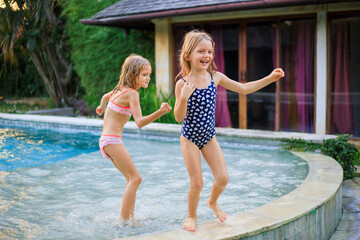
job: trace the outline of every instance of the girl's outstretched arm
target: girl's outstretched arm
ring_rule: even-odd
[[[216,72],[216,78],[218,78],[218,84],[229,90],[242,94],[248,94],[256,91],[270,84],[271,83],[276,81],[285,76],[284,72],[281,68],[277,68],[273,70],[271,74],[259,80],[254,81],[245,83],[241,83],[230,79],[226,76],[220,72]]]
[[[102,96],[100,104],[96,109],[96,113],[101,116],[105,111],[106,107],[106,104],[109,100],[113,92],[114,91],[111,91],[107,93]]]
[[[184,119],[186,115],[187,107],[187,103],[189,98],[194,91],[196,87],[192,84],[187,82],[181,81],[177,81],[175,88],[175,98],[176,96],[174,111],[175,120],[178,122],[182,122]]]
[[[129,102],[133,117],[136,124],[139,128],[141,128],[145,126],[159,118],[165,114],[171,111],[172,108],[166,103],[162,103],[160,108],[158,110],[151,114],[146,116],[142,116],[142,113],[139,100],[139,93],[136,91],[129,91],[128,95],[129,97]]]

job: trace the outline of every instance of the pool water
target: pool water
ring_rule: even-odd
[[[80,132],[74,134],[74,130],[64,131],[60,132],[49,129],[39,128],[8,128],[4,125],[0,125],[0,171],[9,171],[27,167],[35,167],[64,160],[81,154],[93,152],[98,150],[98,137],[91,134]]]
[[[113,239],[182,227],[183,221],[187,214],[187,192],[189,185],[188,175],[182,158],[180,144],[177,138],[171,138],[158,140],[136,135],[125,134],[123,140],[144,180],[138,189],[135,210],[138,226],[129,226],[118,221],[121,205],[121,199],[126,183],[124,178],[108,159],[103,159],[97,147],[98,135],[68,131],[38,130],[31,128],[0,128],[5,134],[0,135],[0,147],[6,154],[1,153],[0,187],[0,239]],[[233,214],[254,208],[274,200],[296,188],[308,174],[308,164],[301,159],[286,151],[250,149],[243,146],[234,147],[222,147],[226,161],[230,179],[228,186],[219,199],[219,204],[226,213]],[[201,193],[198,211],[198,222],[215,219],[213,212],[205,206],[211,189],[213,176],[206,162],[202,160],[204,187]],[[11,148],[8,141],[12,141]]]

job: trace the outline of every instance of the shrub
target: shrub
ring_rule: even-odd
[[[288,139],[284,138],[281,140],[280,146],[282,146],[282,148],[286,150],[290,150],[302,152],[307,151],[314,151],[318,149],[320,149],[320,144],[313,143],[312,141],[308,142],[302,139],[298,139],[292,138]]]
[[[359,150],[352,144],[348,142],[350,135],[341,135],[336,138],[324,140],[322,146],[321,144],[321,149],[322,153],[333,158],[337,160],[342,167],[344,172],[344,179],[353,178],[355,173],[356,169],[354,165],[354,161],[359,158]]]
[[[152,31],[138,30],[131,29],[127,34],[121,28],[85,25],[80,23],[80,19],[87,19],[114,3],[118,2],[118,0],[109,0],[105,1],[93,0],[68,0],[60,2],[64,8],[63,14],[66,15],[68,25],[66,29],[72,46],[71,58],[74,64],[74,68],[81,80],[81,85],[85,90],[85,98],[87,105],[93,108],[99,103],[100,99],[103,94],[112,90],[119,81],[121,67],[126,57],[134,52],[148,59],[153,67],[152,71],[155,72],[155,68],[154,61],[155,57],[154,46],[154,35]]]
[[[316,144],[312,142],[308,142],[302,139],[293,139],[295,138],[287,139],[282,139],[280,144],[284,150],[303,151],[311,151],[320,150],[323,154],[331,157],[334,159],[342,166],[344,174],[344,179],[350,179],[354,177],[356,169],[353,163],[360,158],[360,154],[359,150],[355,146],[355,145],[348,142],[351,136],[349,135],[340,135],[336,138],[329,139],[323,140],[323,144]]]
[[[157,92],[155,84],[154,83],[149,85],[147,89],[143,89],[139,90],[140,98],[142,113],[144,115],[148,115],[152,113],[160,108],[162,102],[165,102],[168,96],[164,96],[164,95],[161,91],[158,98],[157,96]],[[160,118],[155,121],[155,122],[168,123],[177,123],[173,114],[172,110],[171,112],[164,115]],[[173,95],[169,100],[168,103],[172,108],[174,105],[175,99]]]

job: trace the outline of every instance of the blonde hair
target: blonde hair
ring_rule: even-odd
[[[113,94],[114,94],[118,91],[123,89],[123,87],[135,88],[137,83],[136,78],[144,67],[151,67],[150,62],[146,59],[139,55],[135,54],[132,54],[126,58],[122,66],[119,82],[118,83],[113,90]]]
[[[180,62],[181,70],[177,76],[176,76],[175,80],[180,76],[184,77],[185,76],[190,73],[191,69],[190,61],[188,59],[190,55],[194,50],[198,43],[203,40],[207,40],[211,42],[212,44],[213,51],[213,55],[212,60],[207,70],[211,73],[212,73],[216,72],[217,68],[214,62],[215,52],[215,43],[212,38],[208,33],[201,31],[197,30],[193,30],[189,32],[184,36],[184,38],[183,43],[180,55]]]

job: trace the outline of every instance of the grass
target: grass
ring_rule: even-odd
[[[23,114],[29,111],[40,110],[44,109],[48,109],[51,107],[47,104],[43,104],[31,103],[32,104],[24,103],[10,103],[3,101],[5,100],[0,100],[0,112],[3,113],[14,113]]]

